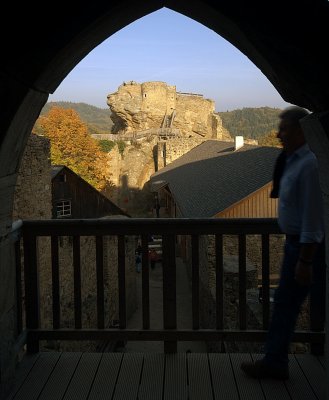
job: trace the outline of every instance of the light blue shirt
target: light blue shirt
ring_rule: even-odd
[[[317,159],[306,143],[299,148],[291,155],[287,159],[285,169],[280,182],[278,217],[278,222],[281,229],[285,234],[296,234],[300,235],[300,243],[308,243],[321,242],[324,237],[324,216],[322,195],[319,182]]]

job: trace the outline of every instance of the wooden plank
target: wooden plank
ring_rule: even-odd
[[[289,359],[290,379],[285,382],[286,387],[290,394],[292,400],[313,400],[318,399],[314,393],[311,388],[302,371],[296,359],[295,359],[294,355],[290,354]]]
[[[242,234],[238,234],[239,242],[239,328],[243,330],[246,329],[246,236]]]
[[[240,400],[264,400],[264,397],[260,383],[260,381],[249,377],[241,370],[240,366],[242,362],[247,361],[252,361],[251,355],[243,353],[231,353],[230,356],[231,361],[238,391],[239,392]]]
[[[14,244],[15,255],[16,285],[16,307],[17,319],[16,317],[17,323],[17,333],[19,334],[22,332],[23,328],[23,323],[22,300],[22,274],[21,251],[21,243],[20,239],[17,239]]]
[[[34,365],[37,361],[40,356],[40,353],[36,353],[34,354],[28,354],[24,356],[22,360],[19,364],[17,369],[15,372],[15,382],[8,395],[5,400],[12,400],[18,392],[26,380],[32,370]]]
[[[152,329],[148,330],[134,329],[124,329],[120,330],[111,328],[99,330],[100,329],[68,329],[59,330],[46,329],[38,330],[31,330],[29,333],[30,336],[36,336],[41,340],[129,340],[133,340],[176,341],[216,341],[220,340],[227,341],[236,341],[261,342],[265,340],[267,331],[258,330],[247,330],[243,331],[235,330],[223,330],[223,331],[212,329],[193,330],[189,329]],[[307,333],[299,333],[294,336],[299,341],[308,341],[309,337]]]
[[[139,353],[126,353],[123,357],[122,363],[113,398],[113,400],[133,400],[137,399],[141,374],[143,363],[143,355]]]
[[[177,310],[176,287],[176,267],[175,244],[175,235],[164,235],[163,238],[163,325],[165,329],[176,329],[177,325]],[[164,349],[165,353],[173,353],[177,352],[177,342],[175,341],[170,342],[166,341],[164,343]]]
[[[141,382],[138,395],[138,400],[162,400],[163,392],[164,371],[165,357],[163,353],[144,354],[144,361]]]
[[[14,400],[34,400],[38,398],[42,390],[54,368],[60,356],[60,353],[41,353],[29,374],[17,393],[14,398]]]
[[[97,326],[99,329],[103,329],[105,325],[104,320],[104,265],[103,242],[103,237],[98,235],[97,234],[96,239],[96,269],[97,291]]]
[[[316,395],[319,400],[324,400],[326,395],[326,376],[325,371],[322,365],[317,358],[310,354],[295,354],[295,357],[305,376]]]
[[[216,265],[216,329],[223,329],[224,325],[224,289],[223,285],[224,281],[223,253],[223,235],[216,235],[215,238]]]
[[[177,353],[175,354],[166,354],[165,370],[165,374],[164,391],[163,400],[181,400],[188,399],[188,387],[186,365],[186,353]]]
[[[87,399],[91,386],[94,380],[97,369],[100,362],[101,357],[101,353],[84,353],[82,356],[73,376],[67,391],[64,396],[62,400],[82,400]]]
[[[26,329],[38,328],[40,321],[39,315],[40,311],[39,298],[38,270],[37,263],[37,252],[36,248],[37,244],[36,236],[31,233],[29,235],[25,232],[23,236],[24,248],[24,270],[25,292]],[[27,348],[29,352],[39,352],[39,342],[36,340],[28,339]]]
[[[192,309],[193,325],[193,329],[199,329],[199,235],[192,235],[191,239],[192,247]]]
[[[266,400],[290,400],[290,396],[283,381],[270,379],[262,379],[260,382],[263,392],[265,396]],[[261,359],[264,355],[262,354],[252,354],[252,359],[255,360]]]
[[[74,308],[75,328],[79,330],[82,326],[82,318],[81,287],[81,268],[80,245],[80,236],[73,236],[73,258],[74,280]]]
[[[53,400],[62,399],[65,393],[79,361],[81,357],[82,353],[76,352],[65,352],[67,353],[62,353],[57,363],[38,400]]]
[[[118,273],[119,295],[119,323],[120,329],[126,329],[126,287],[125,264],[125,235],[118,235]]]
[[[320,355],[322,356],[317,356],[318,361],[319,361],[324,369],[326,369],[326,359],[325,355]]]
[[[91,390],[89,395],[88,400],[103,400],[112,399],[113,394],[115,389],[115,386],[119,373],[123,355],[122,353],[103,353]]]
[[[200,325],[200,318],[199,314],[200,304],[200,298],[199,294],[200,288],[199,289],[200,284],[199,269],[200,268],[199,263],[200,263],[199,256],[199,235],[192,235],[192,309],[193,325],[193,329],[199,329]]]
[[[150,329],[150,298],[149,277],[149,270],[148,247],[148,243],[149,235],[142,235],[142,305],[143,325],[143,329]]]
[[[59,267],[58,243],[58,236],[51,236],[51,259],[52,281],[52,299],[53,321],[53,329],[60,329],[60,290]]]
[[[214,400],[239,400],[239,394],[236,385],[233,371],[230,359],[229,354],[219,353],[210,353],[208,355],[213,387],[214,395]]]
[[[269,234],[263,234],[262,237],[262,300],[263,322],[263,329],[268,329],[270,314],[270,309],[269,286],[269,274],[270,270],[269,263]]]
[[[246,234],[261,234],[265,233],[276,234],[281,234],[276,218],[168,218],[133,218],[119,219],[101,219],[73,220],[48,219],[50,220],[24,220],[23,232],[29,232],[33,231],[37,236],[47,236],[56,235],[60,236],[77,235],[89,236],[102,235],[135,235],[148,234],[151,232],[156,235],[172,235],[173,231],[176,235],[207,234],[225,234],[229,235]]]
[[[213,400],[213,396],[212,392],[210,371],[209,369],[208,358],[206,353],[191,353],[187,355],[188,378],[189,400]]]

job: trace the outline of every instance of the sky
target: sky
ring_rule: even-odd
[[[175,86],[178,92],[198,93],[209,99],[215,100],[215,111],[227,111],[247,107],[266,107],[283,108],[288,106],[274,87],[257,67],[242,53],[226,40],[213,31],[201,24],[176,12],[164,8],[135,21],[110,37],[92,51],[70,72],[53,94],[49,96],[49,101],[59,101],[82,102],[101,108],[107,108],[107,95],[115,92],[124,81],[135,81],[139,83],[151,81],[161,81]]]

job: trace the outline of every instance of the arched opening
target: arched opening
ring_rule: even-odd
[[[1,250],[1,260],[4,260],[1,279],[8,288],[1,295],[1,304],[6,316],[10,314],[13,302],[12,289],[12,256],[10,250],[8,233],[11,227],[11,211],[16,175],[25,143],[35,121],[48,98],[49,93],[53,93],[64,78],[84,56],[113,33],[140,17],[165,6],[190,17],[210,28],[225,38],[242,51],[268,78],[287,102],[304,106],[313,111],[327,111],[329,107],[328,63],[323,54],[326,44],[327,36],[328,2],[307,2],[309,7],[301,8],[294,2],[283,9],[276,7],[269,12],[266,4],[256,2],[257,11],[243,1],[231,2],[212,5],[205,1],[187,2],[183,1],[171,2],[158,1],[137,3],[133,1],[127,1],[120,4],[104,4],[95,2],[83,10],[62,10],[60,6],[44,19],[34,16],[39,15],[31,4],[27,10],[21,9],[22,19],[17,21],[18,31],[17,42],[12,35],[4,45],[2,65],[2,93],[4,117],[1,122],[0,181],[1,198],[5,199],[1,212],[1,236],[4,244]],[[328,120],[324,118],[320,123],[324,132],[319,140],[325,150],[325,129],[328,133]],[[8,30],[3,30],[2,37],[8,37]],[[323,157],[323,166],[327,158],[327,152]],[[310,9],[314,23],[310,23]],[[30,29],[33,24],[39,29]]]

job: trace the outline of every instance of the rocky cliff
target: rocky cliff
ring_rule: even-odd
[[[220,117],[215,114],[215,102],[209,99],[205,99],[202,94],[185,93],[177,92],[175,86],[168,85],[164,82],[147,82],[140,84],[133,81],[129,81],[122,84],[115,93],[107,95],[107,103],[111,110],[112,114],[112,119],[114,123],[113,132],[126,135],[136,132],[162,128],[171,129],[179,136],[184,137],[199,137],[226,140],[230,140],[230,135],[222,126],[222,121]]]

